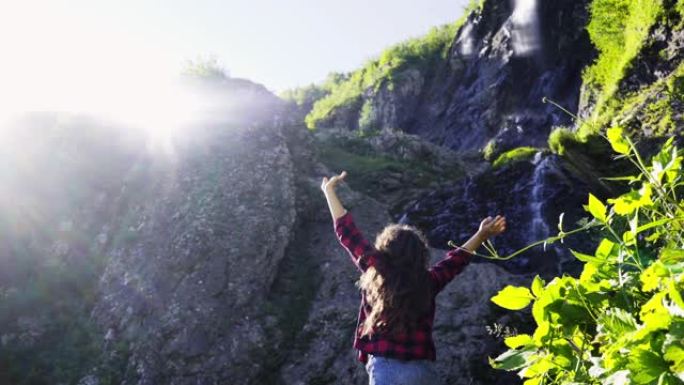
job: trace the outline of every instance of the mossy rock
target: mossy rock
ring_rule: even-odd
[[[539,149],[532,147],[518,147],[505,152],[498,156],[496,160],[492,163],[492,167],[496,169],[515,163],[522,161],[526,161],[532,159],[537,152],[539,152]]]

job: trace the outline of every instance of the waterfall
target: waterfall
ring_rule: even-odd
[[[512,25],[511,36],[515,56],[529,56],[535,53],[540,47],[540,42],[539,21],[537,9],[537,0],[514,0],[514,9],[510,19]]]
[[[529,243],[548,237],[550,230],[544,218],[543,211],[544,198],[543,194],[544,190],[544,177],[550,169],[549,164],[552,158],[548,156],[541,160],[541,151],[535,155],[534,163],[536,164],[532,178],[532,186],[529,204],[529,211],[531,216],[530,229],[528,240]]]
[[[461,36],[457,42],[459,46],[459,50],[461,55],[465,57],[469,57],[475,53],[474,41],[473,32],[473,26],[472,22],[468,22],[462,29]]]

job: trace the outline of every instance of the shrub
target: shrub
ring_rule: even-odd
[[[279,97],[285,100],[293,103],[300,107],[311,104],[325,96],[328,92],[324,88],[311,83],[310,85],[286,90],[280,93]]]
[[[195,59],[190,59],[186,61],[181,75],[192,77],[207,79],[223,79],[229,77],[227,72],[216,56],[209,56],[207,57],[199,57]]]
[[[509,350],[489,362],[492,366],[499,369],[518,372],[527,385],[548,384],[682,384],[684,377],[684,261],[684,203],[680,186],[682,182],[681,154],[670,138],[647,165],[631,141],[619,127],[607,131],[608,141],[619,156],[632,162],[639,171],[638,175],[621,177],[633,187],[630,191],[616,198],[607,200],[607,204],[590,194],[585,208],[593,218],[578,229],[566,232],[562,228],[562,215],[558,235],[546,241],[553,242],[575,232],[597,227],[603,230],[604,237],[592,255],[570,250],[585,265],[579,278],[563,275],[546,283],[537,275],[529,288],[508,286],[491,299],[499,306],[512,310],[521,310],[532,304],[532,314],[537,326],[533,334],[520,334],[504,339]]]

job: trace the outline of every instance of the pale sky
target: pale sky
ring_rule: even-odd
[[[232,76],[248,78],[276,91],[320,81],[331,71],[348,71],[354,69],[389,45],[427,32],[430,27],[453,21],[460,17],[468,0],[353,0],[336,1],[316,0],[194,0],[190,1],[170,0],[0,0],[0,101],[3,105],[32,103],[50,109],[57,99],[65,105],[86,103],[97,95],[130,94],[132,88],[143,83],[156,84],[150,79],[160,79],[178,74],[184,61],[202,55],[215,55]]]

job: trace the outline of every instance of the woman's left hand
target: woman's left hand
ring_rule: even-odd
[[[489,238],[500,234],[506,230],[506,218],[502,216],[498,215],[494,218],[488,217],[482,220],[478,233],[485,239],[489,239]]]

